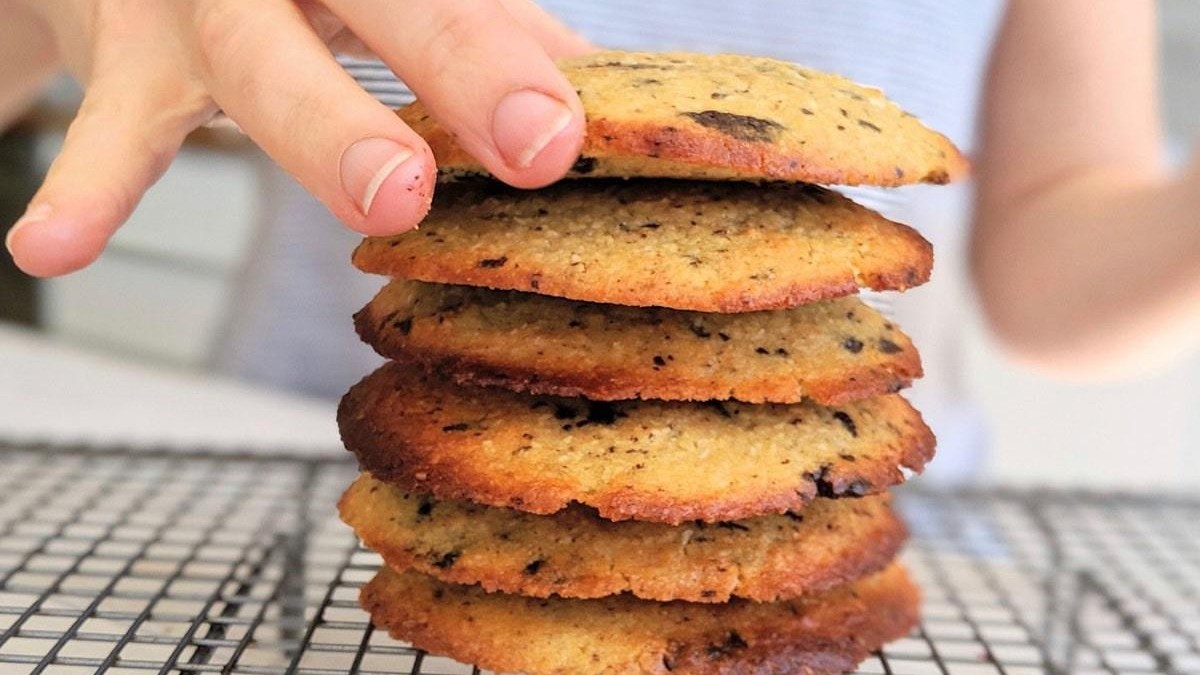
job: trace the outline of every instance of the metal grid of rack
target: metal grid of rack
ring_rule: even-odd
[[[334,502],[355,473],[352,464],[297,459],[137,453],[80,449],[0,447],[0,675],[165,674],[324,675],[473,674],[471,667],[421,653],[372,629],[354,599],[379,562],[335,517]],[[909,487],[899,500],[915,534],[905,558],[924,590],[924,622],[918,630],[863,664],[861,672],[899,674],[1200,673],[1200,501],[1129,496],[982,491],[942,493]]]

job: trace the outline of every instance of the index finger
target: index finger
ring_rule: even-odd
[[[494,176],[517,187],[540,187],[561,178],[577,158],[583,139],[584,115],[578,95],[541,44],[523,28],[499,0],[444,0],[437,2],[395,2],[391,0],[326,0],[326,4],[411,87],[434,117],[455,136],[463,148],[482,162]]]
[[[368,235],[394,234],[414,227],[428,210],[434,187],[435,167],[432,154],[424,141],[391,111],[368,94],[339,66],[294,4],[287,0],[260,0],[250,5],[239,0],[218,0],[202,5],[198,35],[205,79],[216,102],[251,138],[350,228]]]

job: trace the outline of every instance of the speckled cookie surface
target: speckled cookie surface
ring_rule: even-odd
[[[409,279],[525,291],[580,300],[638,306],[656,306],[711,312],[737,312],[782,308],[853,293],[862,287],[878,290],[903,290],[927,281],[932,267],[931,245],[918,234],[830,191],[808,185],[724,183],[689,181],[606,181],[566,181],[537,191],[519,191],[490,180],[440,186],[431,211],[418,230],[390,237],[367,238],[355,251],[353,262],[364,271]]]
[[[560,61],[560,67],[579,93],[587,118],[584,145],[572,175],[627,177],[642,176],[748,180],[771,179],[826,184],[893,186],[920,182],[945,183],[966,173],[967,163],[952,143],[888,100],[879,90],[833,75],[766,58],[731,55],[604,51]],[[400,110],[400,117],[428,141],[442,170],[450,174],[481,173],[484,169],[458,146],[450,135],[429,117],[420,101]]]
[[[524,293],[396,280],[387,286],[354,318],[359,335],[384,356],[416,364],[465,384],[495,385],[514,390],[596,399],[726,400],[792,403],[808,398],[829,406],[900,389],[922,374],[920,359],[910,340],[884,317],[855,298],[839,298],[784,310],[722,315],[656,308],[638,308],[585,303]]]
[[[689,520],[726,521],[802,508],[815,497],[859,496],[880,492],[904,479],[900,466],[919,471],[933,454],[934,438],[917,412],[899,395],[885,395],[840,406],[632,401],[608,403],[550,397],[533,397],[499,389],[459,386],[398,363],[389,363],[353,387],[339,405],[338,422],[345,446],[357,456],[362,468],[379,479],[407,490],[543,514],[555,513],[574,502],[593,507],[607,520],[630,519],[678,524]]]
[[[892,566],[882,573],[823,594],[774,603],[733,602],[728,604],[660,603],[622,596],[591,600],[553,598],[544,600],[483,592],[479,587],[450,585],[414,572],[398,573],[386,568],[362,589],[360,600],[375,624],[399,639],[435,654],[441,654],[491,670],[536,675],[645,675],[730,675],[740,673],[812,675],[847,672],[886,642],[905,636],[917,623],[919,593],[900,566]]]
[[[346,492],[339,503],[340,514],[362,540],[396,570],[413,569],[447,582],[480,585],[486,590],[538,597],[594,598],[628,592],[645,599],[721,603],[735,596],[760,601],[773,601],[821,591],[880,571],[894,558],[905,538],[905,529],[884,495],[852,499],[819,499],[800,512],[712,524],[697,522],[674,527],[655,523],[602,520],[593,510],[575,505],[553,515],[540,515],[405,492],[363,474]]]

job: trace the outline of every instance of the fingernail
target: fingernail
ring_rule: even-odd
[[[13,253],[12,246],[12,242],[16,233],[21,229],[31,224],[48,220],[52,213],[52,207],[47,204],[40,204],[28,208],[22,217],[18,219],[8,231],[5,238],[5,247],[11,257]]]
[[[345,150],[340,161],[340,173],[343,189],[358,205],[360,210],[364,216],[369,215],[371,207],[382,184],[403,164],[415,154],[412,148],[386,138],[368,138],[357,141]]]
[[[493,135],[494,143],[507,164],[515,168],[529,168],[536,158],[572,121],[572,112],[563,102],[536,90],[526,89],[509,93],[500,102],[493,112]]]

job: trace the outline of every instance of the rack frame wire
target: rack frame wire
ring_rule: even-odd
[[[380,564],[337,519],[333,504],[356,472],[352,462],[283,456],[0,444],[0,675],[202,675],[474,675],[477,670],[442,657],[426,655],[375,630],[355,602],[359,588]],[[914,534],[904,559],[923,589],[923,622],[910,636],[889,645],[862,665],[859,672],[892,675],[1031,675],[1037,673],[1131,673],[1200,674],[1200,500],[1180,496],[982,489],[942,491],[913,486],[900,489],[898,503]]]

